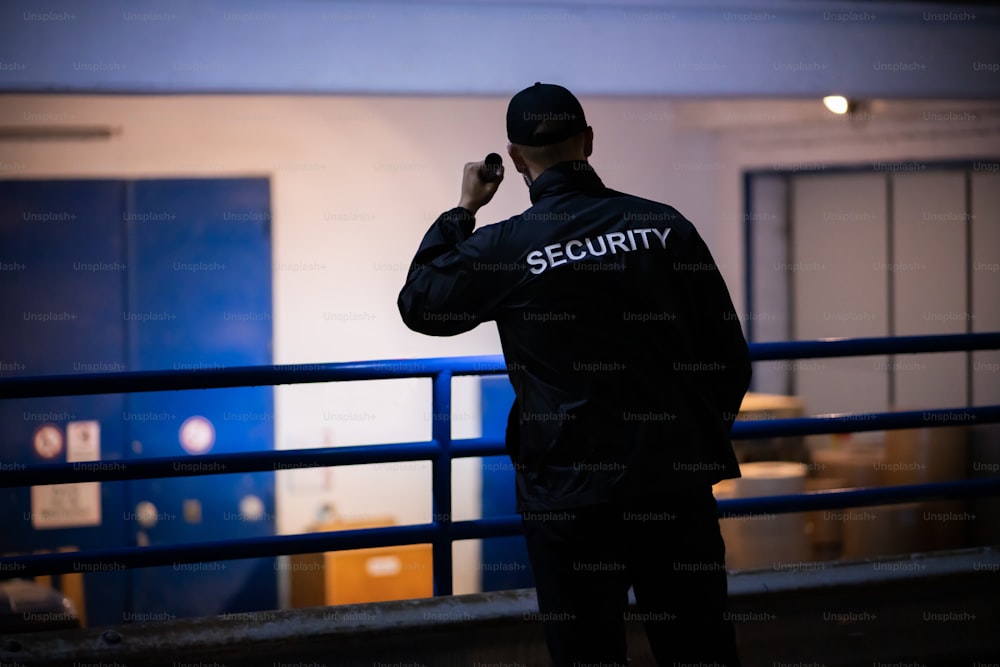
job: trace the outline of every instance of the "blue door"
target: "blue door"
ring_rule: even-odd
[[[129,342],[129,366],[136,370],[177,370],[271,364],[271,269],[269,183],[266,179],[214,180],[138,180],[129,184],[126,219],[130,276],[124,322]],[[271,535],[275,534],[274,473],[257,473],[130,481],[129,534],[135,544],[166,544]],[[129,394],[127,401],[130,457],[188,456],[194,465],[199,454],[273,449],[273,410],[271,386],[227,389]],[[274,608],[278,605],[274,558],[134,569],[133,608],[139,619],[164,614],[196,616]]]
[[[0,373],[3,377],[126,370],[126,341],[122,318],[125,277],[122,213],[125,187],[120,181],[0,181]],[[0,490],[4,511],[0,516],[0,553],[13,554],[97,548],[127,543],[127,528],[122,519],[126,503],[126,483],[94,483]],[[96,448],[101,459],[112,461],[125,458],[126,425],[123,421],[124,397],[118,394],[0,401],[0,458],[4,463],[37,464],[83,460]],[[122,573],[90,571],[81,573],[86,604],[80,611],[90,625],[120,623],[127,603],[126,577]],[[99,443],[83,443],[75,436],[78,424],[100,424]]]
[[[271,281],[269,185],[266,179],[180,179],[129,181],[11,181],[0,183],[3,231],[0,263],[26,267],[0,273],[0,307],[7,323],[0,354],[4,375],[127,370],[177,370],[271,363]],[[9,401],[0,403],[0,419],[11,438],[3,440],[2,459],[23,462],[64,461],[94,453],[84,441],[98,437],[101,460],[159,456],[185,456],[273,448],[273,412],[271,387]],[[7,491],[18,512],[1,520],[5,553],[55,548],[170,544],[274,534],[274,489],[272,472],[100,484],[99,518],[91,507],[64,529],[39,514],[58,506],[59,499],[24,488]],[[126,573],[87,573],[84,584],[88,625],[276,608],[277,602],[274,558],[135,569]],[[85,509],[95,504],[93,487],[76,491]]]

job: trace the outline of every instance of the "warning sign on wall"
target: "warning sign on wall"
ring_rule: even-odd
[[[36,486],[31,487],[31,512],[32,524],[35,529],[48,529],[93,526],[101,526],[101,482],[83,482]],[[68,422],[66,429],[66,446],[67,462],[100,461],[100,426],[98,421]]]

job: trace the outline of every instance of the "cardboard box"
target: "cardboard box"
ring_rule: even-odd
[[[429,543],[387,547],[293,555],[289,557],[291,574],[290,605],[296,608],[303,607],[348,604],[433,597],[432,547]],[[379,527],[394,525],[395,521],[387,517],[372,520],[351,522],[339,521],[313,526],[311,530],[321,532]]]

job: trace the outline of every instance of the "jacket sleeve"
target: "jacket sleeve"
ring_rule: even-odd
[[[450,336],[469,331],[482,322],[493,318],[493,309],[505,292],[510,281],[495,266],[495,235],[481,229],[473,234],[474,215],[466,209],[458,207],[441,214],[424,236],[409,269],[406,281],[398,297],[397,304],[403,321],[411,330],[429,335]]]

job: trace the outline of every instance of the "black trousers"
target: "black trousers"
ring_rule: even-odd
[[[716,514],[716,503],[709,486],[680,491],[658,497],[552,512],[522,513],[526,542],[536,584],[540,617],[544,625],[548,648],[555,667],[627,666],[625,619],[641,621],[655,657],[661,667],[673,667],[675,663],[737,667],[739,663],[732,624],[726,613],[727,583],[724,559],[725,550]],[[628,588],[633,587],[638,611],[628,610]]]

